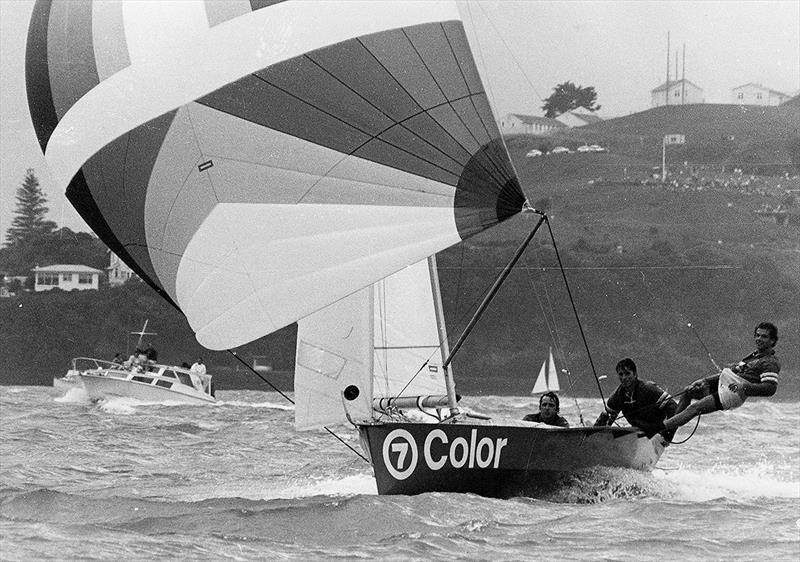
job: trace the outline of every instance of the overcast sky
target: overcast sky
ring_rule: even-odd
[[[686,45],[686,78],[702,88],[707,103],[729,103],[731,88],[753,81],[790,95],[800,91],[800,0],[675,1],[671,0],[512,1],[504,0],[461,3],[461,10],[473,47],[473,51],[497,115],[513,112],[541,115],[542,98],[547,98],[556,84],[569,80],[583,86],[594,86],[602,109],[597,114],[606,119],[649,109],[651,89],[666,81],[667,35],[670,31],[672,73],[674,77],[675,51],[679,52],[680,71],[683,75],[682,50]],[[50,219],[76,230],[89,230],[62,195],[63,188],[54,185],[42,157],[30,121],[24,85],[25,38],[34,0],[0,0],[0,236],[4,239],[16,206],[15,194],[28,168],[34,168],[49,201]]]

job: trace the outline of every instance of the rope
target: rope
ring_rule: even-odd
[[[286,394],[280,390],[268,380],[254,369],[242,359],[238,355],[235,351],[229,349],[227,352],[233,356],[238,361],[244,365],[249,370],[289,402],[293,405],[296,403]],[[369,463],[368,459],[339,436],[326,426],[322,428],[353,452],[363,460]]]
[[[699,426],[700,418],[703,416],[699,415],[698,414],[695,427],[687,438],[682,441],[677,442],[675,441],[669,440],[668,443],[676,445],[684,444],[685,443],[691,439],[694,434]]]

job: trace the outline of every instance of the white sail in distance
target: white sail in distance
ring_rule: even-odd
[[[543,362],[531,393],[532,395],[539,394],[550,391],[559,392],[560,388],[558,377],[552,352],[552,348],[549,348],[548,358]]]

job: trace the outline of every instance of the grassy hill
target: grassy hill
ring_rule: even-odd
[[[569,131],[557,140],[523,136],[508,140],[525,192],[532,203],[547,210],[592,360],[590,364],[546,227],[541,230],[454,362],[460,393],[527,394],[549,346],[555,346],[557,360],[573,374],[562,382],[567,394],[597,396],[592,370],[609,376],[603,385],[606,397],[615,386],[614,363],[625,355],[635,359],[644,378],[657,380],[674,390],[693,379],[711,372],[712,366],[697,338],[699,334],[718,362],[734,362],[752,349],[751,329],[761,320],[775,321],[781,331],[778,349],[784,368],[779,396],[800,398],[800,228],[757,218],[753,210],[784,201],[786,188],[799,187],[798,180],[778,176],[747,178],[720,171],[747,147],[755,147],[785,168],[791,161],[784,147],[800,127],[800,114],[795,107],[754,108],[708,105],[661,108]],[[201,351],[182,316],[145,287],[99,293],[34,295],[0,301],[0,375],[0,383],[46,382],[65,371],[69,358],[76,355],[111,356],[126,345],[127,332],[139,328],[146,317],[158,335],[157,346],[165,360],[182,361],[201,353],[220,374],[219,388],[265,385],[238,370],[232,356]],[[451,342],[460,334],[478,303],[535,221],[530,215],[511,220],[439,255],[440,280]],[[700,189],[684,188],[685,176],[671,186],[640,183],[660,163],[661,137],[669,132],[687,135],[686,153],[670,152],[670,163],[687,160],[690,168],[712,177],[734,178],[737,182]],[[241,356],[266,355],[277,371],[292,371],[295,333],[293,326],[238,350]],[[596,142],[612,149],[607,154],[580,154],[527,158],[523,154],[541,142],[574,143]]]

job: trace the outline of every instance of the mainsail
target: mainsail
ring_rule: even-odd
[[[447,349],[443,327],[434,260],[430,258],[406,268],[391,276],[299,321],[298,325],[295,379],[295,420],[297,429],[306,429],[346,421],[345,412],[356,419],[368,419],[372,413],[372,397],[379,396],[445,395],[446,391],[442,368]],[[359,389],[359,396],[344,408],[342,394],[350,385]]]

